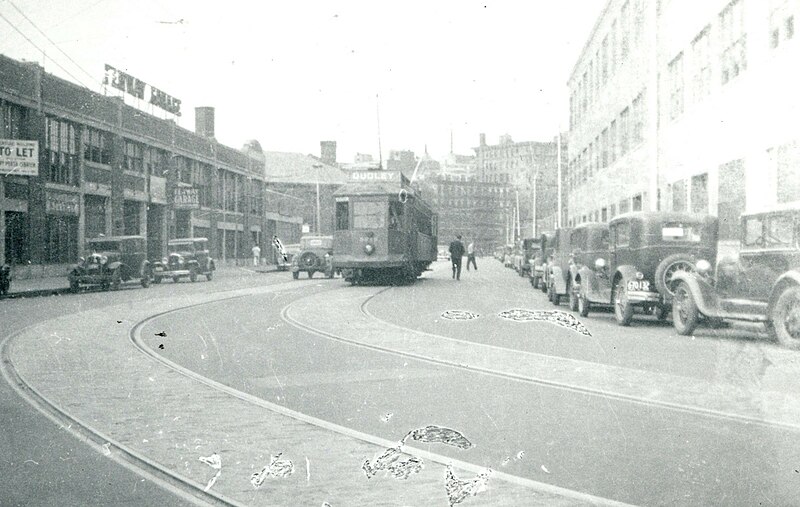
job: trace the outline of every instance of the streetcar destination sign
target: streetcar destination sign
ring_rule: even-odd
[[[5,175],[30,176],[38,176],[38,161],[39,145],[38,141],[32,140],[16,140],[0,139],[0,174]]]

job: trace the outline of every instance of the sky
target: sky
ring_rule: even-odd
[[[183,101],[179,126],[194,130],[194,107],[215,106],[217,140],[239,149],[248,139],[257,139],[265,150],[319,154],[321,140],[337,140],[339,162],[351,162],[356,152],[378,156],[378,128],[384,159],[391,149],[408,149],[442,159],[450,150],[451,130],[455,153],[472,154],[481,133],[486,133],[488,144],[496,144],[500,135],[510,134],[515,141],[547,141],[568,128],[567,79],[606,0],[434,1],[327,1],[69,0],[2,0],[0,6],[0,52],[10,58],[40,62],[48,72],[101,92],[105,63],[130,74]]]

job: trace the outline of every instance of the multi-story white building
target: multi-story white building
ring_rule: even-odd
[[[712,213],[720,218],[720,240],[734,240],[738,235],[738,217],[742,212],[765,208],[779,203],[800,200],[800,90],[800,75],[795,71],[800,55],[794,20],[800,12],[800,0],[609,0],[589,37],[568,81],[570,95],[569,169],[567,179],[568,224],[608,219],[618,213],[639,209],[687,210]]]

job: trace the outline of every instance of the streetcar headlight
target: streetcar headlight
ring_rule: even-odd
[[[364,246],[364,250],[367,255],[371,255],[374,251],[374,247],[373,245],[368,243]]]
[[[705,260],[706,259],[702,259],[696,262],[695,269],[699,275],[703,276],[707,275],[711,271],[712,267],[709,261]]]
[[[595,268],[599,270],[604,269],[606,265],[606,263],[605,259],[601,258],[597,258],[595,262]]]

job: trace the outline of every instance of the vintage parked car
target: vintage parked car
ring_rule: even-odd
[[[95,238],[87,240],[86,245],[87,256],[80,259],[79,263],[72,268],[68,275],[70,289],[74,292],[78,291],[81,286],[98,286],[105,290],[118,290],[123,282],[139,279],[142,286],[146,288],[150,286],[152,271],[150,263],[147,259],[147,251],[146,238],[139,236],[111,236]]]
[[[791,207],[741,216],[742,236],[738,259],[720,260],[716,272],[712,272],[713,258],[700,257],[693,272],[677,272],[672,279],[675,294],[672,308],[674,325],[679,334],[690,335],[702,319],[713,325],[724,320],[763,322],[770,333],[780,344],[793,349],[800,349],[800,207]]]
[[[654,315],[660,320],[666,319],[672,304],[672,282],[677,272],[693,271],[697,259],[709,259],[710,263],[716,260],[717,240],[717,218],[708,215],[676,212],[633,212],[618,216],[610,221],[610,247],[608,259],[600,255],[591,264],[587,262],[579,271],[580,283],[578,294],[579,311],[585,316],[593,304],[613,305],[618,325],[630,326],[636,307]]]
[[[0,295],[7,295],[9,291],[12,278],[11,269],[9,265],[3,264],[0,268]]]
[[[153,281],[158,284],[165,278],[172,278],[173,282],[177,282],[183,277],[187,277],[194,283],[199,275],[205,275],[208,281],[212,281],[215,264],[209,253],[207,238],[198,237],[196,238],[181,238],[168,240],[168,257],[153,263]]]
[[[554,232],[549,242],[549,248],[550,252],[545,270],[545,282],[547,290],[548,299],[555,305],[559,305],[561,301],[561,296],[567,296],[570,282],[570,271],[571,253],[570,240],[571,228],[560,228]]]
[[[579,311],[584,316],[588,315],[588,301],[585,297],[582,304],[579,297],[582,277],[581,270],[587,269],[591,270],[591,266],[594,266],[598,259],[602,259],[602,263],[608,264],[610,260],[609,227],[607,223],[583,223],[572,229],[570,236],[570,244],[572,251],[571,263],[569,268],[570,274],[570,281],[568,289],[569,306],[572,311]],[[603,304],[598,301],[594,304]],[[609,304],[606,300],[602,303]]]
[[[519,256],[515,260],[515,269],[521,277],[528,277],[531,269],[531,259],[532,261],[539,250],[540,239],[526,238],[521,241]]]
[[[509,244],[504,247],[503,255],[503,259],[504,267],[509,267],[509,268],[513,266],[514,245]]]
[[[300,271],[306,271],[311,279],[315,272],[324,272],[328,278],[333,278],[334,273],[332,264],[333,246],[333,236],[306,236],[301,238],[299,253],[293,256],[291,264],[291,269],[294,279],[298,279]]]

